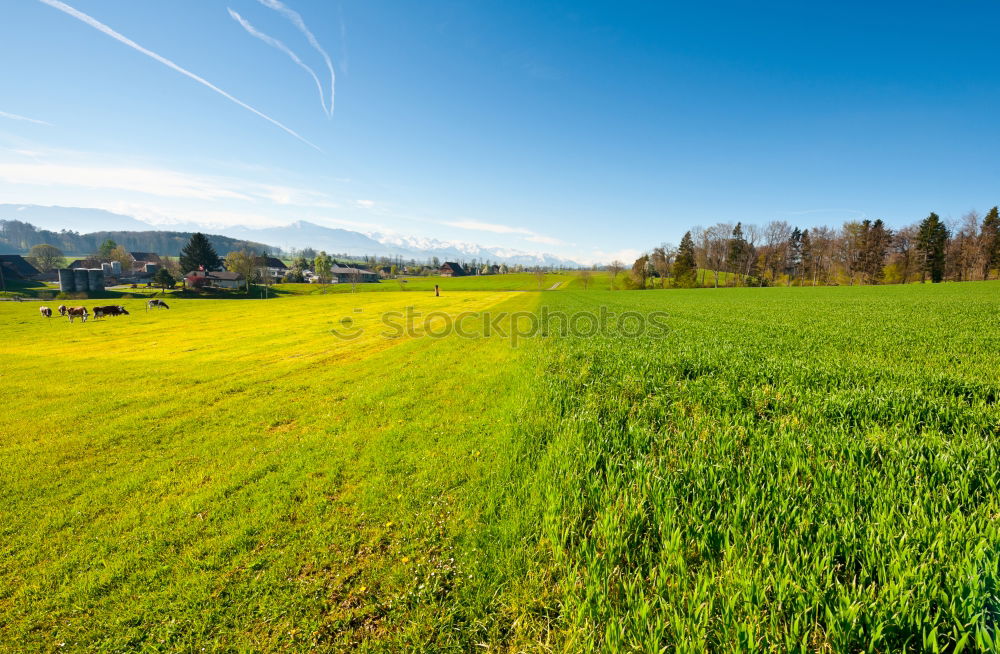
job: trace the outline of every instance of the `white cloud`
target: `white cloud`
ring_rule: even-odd
[[[543,235],[533,234],[525,237],[525,240],[535,243],[550,245],[566,245],[566,243],[560,239]]]
[[[340,209],[343,205],[324,192],[311,189],[277,184],[261,183],[250,179],[205,175],[108,159],[99,155],[56,151],[18,150],[11,149],[6,151],[18,156],[0,160],[0,180],[12,185],[45,187],[55,189],[77,188],[98,191],[130,192],[143,195],[184,200],[229,201],[317,209]]]
[[[632,262],[641,256],[642,252],[637,249],[624,248],[619,250],[611,251],[593,250],[590,256],[581,253],[579,260],[583,263],[594,264],[606,264],[616,260],[623,262],[631,267]]]
[[[532,231],[524,228],[514,227],[500,224],[490,223],[472,220],[458,220],[460,221],[444,222],[445,225],[462,229],[495,233],[500,234],[515,234],[534,235]]]
[[[120,167],[67,165],[47,163],[26,164],[22,163],[14,164],[0,163],[0,179],[13,184],[52,186],[70,186],[88,188],[130,191],[165,197],[190,198],[205,200],[226,199],[252,200],[252,195],[215,184],[210,181],[175,171]]]
[[[567,245],[564,241],[556,238],[540,234],[525,228],[493,223],[484,222],[473,220],[461,220],[457,221],[445,222],[442,224],[452,227],[476,231],[480,231],[498,234],[512,235],[520,237],[524,240],[535,243],[550,245]]]
[[[47,126],[52,126],[51,123],[41,120],[23,116],[21,115],[0,111],[0,117],[8,119],[27,122]]]
[[[371,200],[360,199],[355,201],[356,206],[366,209],[371,209],[375,207],[375,202]]]

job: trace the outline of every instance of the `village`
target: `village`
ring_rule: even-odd
[[[184,259],[145,251],[131,251],[116,246],[105,249],[104,255],[96,254],[66,262],[59,252],[44,257],[35,254],[35,247],[30,254],[0,254],[0,292],[15,300],[33,297],[88,297],[108,291],[144,288],[180,289],[193,292],[249,290],[250,284],[265,286],[284,283],[331,284],[373,284],[392,279],[404,281],[408,277],[437,276],[447,278],[506,274],[512,271],[505,265],[430,261],[428,265],[364,264],[350,261],[340,262],[321,252],[312,257],[299,255],[288,259],[242,251],[228,253],[222,259],[209,249],[202,253],[202,261],[190,270],[183,270]],[[52,245],[37,246],[53,250]]]

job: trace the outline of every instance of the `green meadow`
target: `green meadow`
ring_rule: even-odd
[[[1000,282],[857,287],[609,291],[605,274],[583,291],[578,275],[548,275],[541,282],[528,274],[379,284],[380,293],[317,292],[306,285],[279,285],[274,300],[173,299],[170,310],[145,311],[139,299],[121,300],[132,315],[74,324],[38,316],[38,302],[0,304],[0,651],[201,652],[312,651],[995,651],[1000,610],[1000,462]],[[391,330],[385,316],[416,315],[412,329]],[[612,316],[610,330],[586,328],[601,313]],[[471,327],[460,336],[447,328],[463,316]]]

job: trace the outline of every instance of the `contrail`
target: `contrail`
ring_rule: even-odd
[[[65,13],[151,58],[207,87],[238,105],[248,110],[271,123],[306,144],[321,152],[320,148],[283,124],[235,97],[201,77],[183,68],[166,58],[141,46],[92,17],[58,0],[38,0],[41,2]]]
[[[314,49],[321,54],[325,61],[331,76],[331,95],[329,109],[329,113],[332,118],[334,108],[335,92],[335,73],[332,61],[327,53],[306,25],[299,13],[286,6],[281,0],[257,0],[264,6],[279,12],[286,16],[305,36]]]
[[[311,75],[315,82],[320,96],[324,113],[330,116],[331,112],[326,105],[324,91],[321,83],[318,77],[311,67],[306,64],[289,48],[282,42],[256,29],[245,19],[238,13],[230,8],[227,9],[230,15],[236,21],[251,35],[261,40],[271,46],[286,53],[293,61]]]
[[[23,121],[52,127],[52,124],[45,121],[31,118],[23,116],[2,111],[0,111],[0,117],[9,119],[14,120]]]

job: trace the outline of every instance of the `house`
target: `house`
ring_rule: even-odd
[[[266,256],[262,258],[260,269],[261,273],[269,276],[272,280],[282,278],[288,273],[289,269],[281,260],[275,257]]]
[[[199,270],[197,271],[192,271],[185,275],[185,279],[186,283],[191,284],[197,283],[198,279],[204,279],[204,285],[220,288],[233,289],[240,288],[243,284],[244,277],[238,273],[226,271],[209,271]]]
[[[28,280],[40,275],[40,272],[30,263],[20,255],[0,255],[0,266],[5,279],[21,279]]]
[[[131,272],[138,277],[151,277],[162,265],[162,261],[157,253],[147,252],[135,251],[129,253],[133,261]]]
[[[161,265],[162,262],[158,254],[150,252],[133,251],[128,253],[136,263],[151,263]]]
[[[363,269],[341,266],[338,263],[331,268],[331,283],[370,283],[379,282],[379,275],[375,272]]]
[[[87,259],[78,259],[73,261],[66,266],[66,268],[73,269],[80,268],[93,269],[102,267],[102,262],[96,259],[89,258]]]
[[[439,271],[440,276],[445,277],[455,277],[464,276],[467,274],[463,267],[459,264],[454,262],[445,262],[441,267]]]

